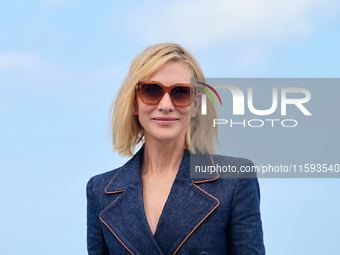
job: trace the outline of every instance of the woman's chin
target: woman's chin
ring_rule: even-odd
[[[178,141],[178,142],[186,140],[185,139],[185,133],[181,134],[182,133],[172,132],[168,130],[169,131],[158,132],[152,135],[149,135],[147,140],[153,140],[156,142],[165,142]]]

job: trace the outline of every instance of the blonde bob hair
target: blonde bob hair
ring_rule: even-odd
[[[137,144],[143,141],[144,133],[143,128],[139,122],[138,116],[133,114],[136,101],[135,93],[136,84],[141,80],[146,80],[168,61],[186,63],[192,71],[192,77],[194,81],[204,81],[204,75],[198,63],[188,51],[178,44],[170,43],[163,43],[154,45],[146,49],[136,56],[131,63],[130,70],[117,95],[111,106],[111,131],[113,147],[121,156],[132,156]],[[213,103],[207,96],[207,114],[202,117],[200,108],[196,117],[192,119],[186,133],[185,146],[192,153],[213,153],[214,149],[214,137],[217,141],[217,129],[212,127],[213,119],[216,119],[216,112]],[[196,83],[195,86],[203,86]]]

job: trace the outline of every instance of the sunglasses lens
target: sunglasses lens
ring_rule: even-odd
[[[172,102],[175,106],[182,107],[186,107],[190,105],[195,96],[194,94],[194,90],[191,86],[185,85],[176,85],[171,88],[170,92],[167,88],[166,92],[169,92]],[[161,100],[165,92],[163,86],[159,84],[155,83],[151,83],[147,82],[148,83],[142,83],[138,92],[141,99],[144,103],[154,105],[158,104]]]
[[[144,102],[144,103],[151,104],[155,104],[159,103],[160,99],[162,98],[163,92],[163,88],[157,84],[151,84],[145,83],[147,84],[143,84],[141,88],[141,95]]]
[[[173,103],[177,106],[182,107],[189,106],[191,102],[191,99],[193,95],[193,89],[189,86],[175,86],[171,91],[171,96]]]

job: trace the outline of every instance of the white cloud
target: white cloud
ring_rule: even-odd
[[[147,3],[143,2],[140,6],[136,6],[131,12],[128,18],[128,23],[127,27],[131,34],[135,34],[147,41],[150,39],[162,39],[171,38],[174,40],[196,45],[212,45],[215,41],[233,40],[237,40],[261,36],[274,41],[290,37],[303,36],[310,34],[313,30],[317,21],[318,16],[327,16],[340,8],[335,0],[289,0],[283,1],[261,0],[239,0],[235,1],[215,0],[190,0],[188,1],[181,1],[162,3],[150,1]]]
[[[185,1],[162,2],[154,1],[143,2],[122,15],[126,18],[126,30],[133,38],[141,41],[145,46],[159,42],[167,42],[172,41],[192,46],[196,49],[217,49],[220,59],[228,57],[230,62],[241,65],[255,66],[265,62],[278,46],[287,41],[306,37],[314,33],[321,25],[335,17],[339,12],[340,3],[335,0],[288,0],[284,1],[262,0],[233,0],[229,1],[223,0],[189,0]]]
[[[9,100],[5,98],[6,94],[22,95],[26,93],[30,93],[60,100],[67,104],[74,105],[89,105],[97,103],[103,95],[113,97],[118,87],[121,83],[123,78],[124,70],[122,66],[118,64],[115,67],[113,63],[95,66],[89,69],[72,66],[57,64],[44,59],[33,53],[18,53],[4,53],[0,54],[0,102],[0,109],[5,109],[13,98]]]
[[[74,109],[87,108],[90,112],[92,108],[104,107],[107,112],[112,99],[115,95],[122,81],[122,77],[117,74],[116,70],[121,71],[118,66],[102,66],[86,70],[69,67],[55,66],[53,69],[51,65],[41,70],[33,70],[13,68],[4,70],[0,70],[0,113],[8,112],[19,107],[23,107],[28,111],[27,109],[31,109],[31,105],[41,104],[41,107],[50,108],[48,101],[53,105],[58,105],[63,108]]]

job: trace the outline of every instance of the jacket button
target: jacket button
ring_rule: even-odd
[[[199,254],[202,255],[208,255],[210,254],[205,251],[203,251]]]

